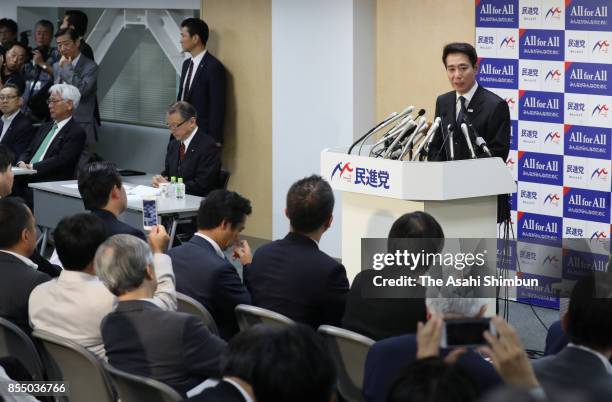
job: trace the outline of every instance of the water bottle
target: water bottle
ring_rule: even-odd
[[[183,182],[183,178],[179,177],[176,186],[176,199],[184,199],[185,197],[185,185]]]
[[[175,198],[176,196],[176,189],[177,185],[176,176],[171,176],[171,179],[168,193],[170,198]]]

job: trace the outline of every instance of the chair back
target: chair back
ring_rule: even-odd
[[[215,322],[212,316],[206,308],[200,303],[196,300],[191,297],[176,291],[177,301],[177,311],[186,313],[194,315],[201,319],[204,325],[208,328],[210,332],[216,335],[219,335],[219,332]]]
[[[34,329],[33,336],[40,341],[42,345],[41,352],[43,363],[51,381],[65,381],[69,383],[69,401],[79,402],[84,401],[109,402],[115,402],[114,393],[109,379],[101,363],[93,353],[72,341],[44,331]]]
[[[105,362],[104,367],[109,375],[121,402],[139,402],[143,401],[150,402],[178,402],[184,399],[179,393],[169,386],[159,381],[152,379],[128,373],[113,367]]]
[[[254,306],[242,304],[238,304],[235,309],[235,312],[240,330],[243,331],[257,324],[284,325],[292,325],[296,323],[289,318],[283,315],[270,310]]]
[[[5,357],[9,356],[17,359],[29,373],[33,381],[44,381],[44,370],[42,361],[33,341],[26,333],[13,323],[4,318],[0,318],[0,357]]]
[[[365,364],[368,352],[370,348],[376,341],[354,332],[333,326],[323,325],[318,328],[318,332],[322,334],[324,338],[335,365],[338,377],[338,390],[344,399],[351,402],[360,402],[365,401],[362,394],[363,381]]]

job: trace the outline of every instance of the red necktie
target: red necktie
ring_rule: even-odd
[[[179,157],[180,161],[183,161],[185,157],[185,144],[182,142],[181,141],[179,148]]]
[[[184,89],[182,99],[185,100],[189,91],[193,67],[193,59],[191,59],[189,65],[188,73],[186,79],[184,86]]]

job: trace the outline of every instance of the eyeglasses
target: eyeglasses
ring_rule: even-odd
[[[12,100],[13,99],[18,98],[18,96],[16,95],[10,95],[4,96],[0,95],[0,102]]]
[[[64,99],[53,99],[49,98],[46,103],[49,104],[60,102],[64,101],[62,100]]]
[[[172,131],[176,129],[191,119],[192,118],[189,118],[182,121],[182,122],[176,125],[172,125],[166,124],[167,128]]]

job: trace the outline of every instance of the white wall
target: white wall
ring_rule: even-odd
[[[289,229],[288,221],[284,215],[286,193],[291,184],[298,179],[315,173],[320,174],[320,153],[323,148],[350,145],[356,133],[372,122],[374,113],[374,81],[373,62],[375,58],[374,47],[374,0],[272,0],[272,34],[273,178],[273,239],[283,237]],[[341,255],[341,226],[340,195],[336,192],[335,220],[330,231],[322,239],[321,248],[335,258]],[[360,66],[359,61],[365,59],[371,61]],[[364,37],[372,39],[363,43],[359,39]]]

